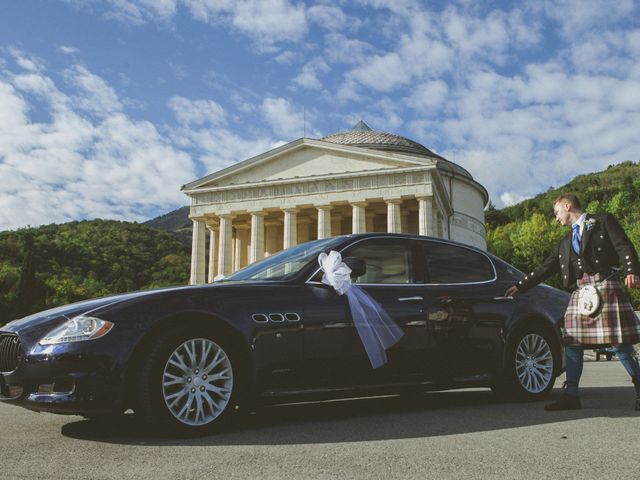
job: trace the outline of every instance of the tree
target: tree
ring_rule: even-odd
[[[42,283],[36,277],[36,270],[35,268],[33,240],[31,236],[24,236],[24,253],[21,271],[16,287],[15,308],[15,315],[19,318],[35,311],[44,303],[44,298],[45,290]]]
[[[513,254],[516,265],[528,270],[531,266],[539,265],[551,252],[559,240],[566,232],[554,221],[539,213],[535,213],[528,219],[521,223],[511,237],[514,252]]]

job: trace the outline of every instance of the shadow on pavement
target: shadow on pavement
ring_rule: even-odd
[[[277,445],[354,442],[440,436],[515,428],[581,419],[605,417],[612,418],[637,417],[640,413],[633,410],[634,394],[632,387],[581,388],[582,410],[574,411],[547,412],[542,409],[546,402],[524,403],[498,403],[490,390],[461,390],[401,396],[381,397],[263,407],[255,413],[240,415],[234,424],[211,436],[188,439],[164,439],[151,436],[143,430],[132,414],[108,421],[82,420],[62,426],[62,434],[71,438],[119,444],[216,446],[221,445]],[[559,396],[559,390],[555,390],[550,400]]]

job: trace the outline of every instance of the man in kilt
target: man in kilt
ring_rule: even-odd
[[[507,290],[505,295],[510,296],[533,287],[553,274],[560,274],[565,288],[577,281],[578,289],[573,291],[565,314],[563,342],[565,346],[566,380],[564,393],[556,402],[546,405],[545,410],[568,410],[582,408],[577,390],[582,372],[584,347],[594,348],[613,345],[620,361],[632,378],[636,392],[635,410],[640,410],[640,366],[633,345],[640,342],[640,321],[636,316],[628,296],[622,288],[616,266],[621,266],[625,285],[629,288],[640,287],[640,267],[636,250],[616,219],[611,214],[599,214],[591,215],[583,212],[578,198],[572,194],[563,194],[554,201],[553,205],[556,221],[565,226],[571,226],[572,230],[560,240],[558,245],[539,267],[535,269],[522,280]],[[600,303],[594,312],[580,307],[579,288],[588,285],[596,287]]]

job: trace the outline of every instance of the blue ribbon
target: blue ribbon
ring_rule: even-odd
[[[342,262],[340,253],[332,250],[329,255],[320,253],[318,260],[324,273],[322,282],[333,287],[339,295],[346,294],[354,324],[357,330],[371,364],[374,369],[382,366],[388,362],[386,350],[399,341],[404,334],[402,330],[383,309],[381,305],[377,302],[363,289],[351,283],[351,269]]]
[[[354,285],[346,292],[353,320],[370,361],[373,368],[379,368],[388,362],[386,350],[399,341],[404,334],[400,327],[393,321],[380,304],[375,301],[368,293],[358,286]]]

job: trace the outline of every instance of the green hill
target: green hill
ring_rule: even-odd
[[[176,284],[186,284],[188,280],[190,257],[190,249],[170,234],[147,226],[134,223],[102,220],[85,221],[0,232],[0,324],[36,311],[88,298],[103,296],[110,294]]]
[[[161,230],[169,232],[176,236],[183,244],[189,247],[191,246],[192,232],[192,223],[188,216],[189,214],[189,206],[185,206],[143,223],[144,225]]]
[[[610,166],[604,171],[577,176],[565,185],[557,188],[550,188],[545,192],[515,205],[498,210],[493,209],[487,212],[486,219],[487,225],[492,228],[514,221],[520,221],[530,217],[533,213],[552,214],[552,201],[564,192],[574,192],[580,199],[584,208],[590,208],[592,214],[603,209],[617,195],[631,202],[630,209],[637,209],[640,191],[640,164],[628,161],[617,165]]]

